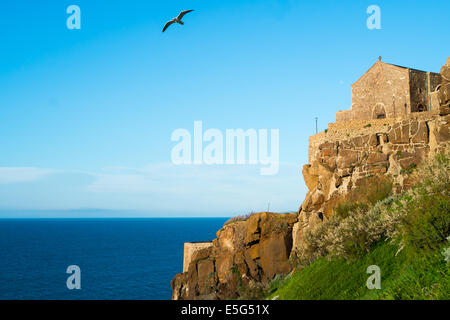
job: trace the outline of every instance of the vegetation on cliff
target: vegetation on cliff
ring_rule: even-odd
[[[415,186],[402,194],[392,194],[392,184],[387,180],[375,179],[360,190],[359,199],[356,194],[347,202],[337,207],[334,215],[327,221],[310,230],[306,235],[296,257],[292,262],[296,265],[296,270],[283,280],[278,278],[262,291],[260,287],[258,291],[270,298],[283,299],[449,299],[450,285],[450,267],[448,262],[450,223],[450,157],[446,155],[437,155],[433,161],[423,164],[410,173],[411,177],[415,182]],[[366,286],[367,275],[366,268],[371,265],[378,265],[381,270],[381,289],[369,290]]]

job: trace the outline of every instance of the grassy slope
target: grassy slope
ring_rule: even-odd
[[[450,183],[449,176],[450,156],[439,155],[429,166],[425,165],[417,174],[419,183],[415,191],[402,195],[403,202],[392,211],[403,212],[401,223],[394,226],[403,232],[394,245],[392,241],[378,240],[360,254],[352,258],[338,256],[330,259],[326,257],[320,258],[305,268],[296,271],[286,279],[274,281],[271,285],[269,298],[288,299],[410,299],[450,299],[450,263],[446,263],[442,251],[450,245],[446,240],[450,231]],[[381,270],[381,289],[368,290],[365,283],[370,275],[365,272],[369,265],[378,265]],[[347,243],[359,239],[349,234],[341,233],[340,236],[346,237]],[[367,225],[367,233],[377,225],[372,222]],[[396,255],[399,246],[398,241],[403,243],[403,249]],[[339,229],[328,229],[328,232],[339,232]],[[377,187],[375,194],[379,194]]]
[[[450,285],[449,277],[450,273],[449,267],[445,262],[440,252],[420,257],[416,257],[404,251],[395,256],[398,247],[386,242],[380,242],[368,254],[357,260],[349,261],[342,259],[329,260],[325,258],[320,259],[304,269],[296,272],[276,287],[270,297],[280,296],[278,299],[294,300],[342,299],[449,299]],[[381,290],[369,290],[366,286],[366,280],[370,275],[366,273],[366,268],[371,265],[378,265],[381,270]]]

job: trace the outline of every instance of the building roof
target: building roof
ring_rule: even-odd
[[[397,67],[401,68],[406,69],[412,70],[420,72],[428,73],[430,71],[425,71],[417,69],[406,67],[398,65],[386,63],[384,64],[387,64]],[[435,74],[439,74],[440,73],[430,72],[431,73]]]
[[[379,64],[383,64],[393,66],[399,68],[405,69],[407,70],[411,70],[419,72],[427,73],[429,71],[425,71],[417,69],[411,68],[393,64],[387,63],[380,60],[379,60],[373,64],[367,71],[356,80],[353,84],[356,84],[361,79],[373,68],[377,65]],[[431,73],[436,74],[436,75],[440,73],[430,72]]]

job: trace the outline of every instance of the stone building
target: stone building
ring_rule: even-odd
[[[352,105],[350,110],[340,111],[336,112],[336,122],[400,117],[414,112],[431,111],[434,109],[439,109],[439,102],[437,91],[441,82],[441,75],[437,73],[423,71],[382,62],[381,58],[375,64],[352,85]]]

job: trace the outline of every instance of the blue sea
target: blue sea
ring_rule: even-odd
[[[167,299],[171,298],[170,280],[182,270],[184,242],[212,240],[217,230],[221,228],[227,218],[149,218],[147,219],[0,219],[0,299]],[[78,265],[81,270],[81,289],[68,290],[65,282],[70,275],[65,272],[69,265]]]

